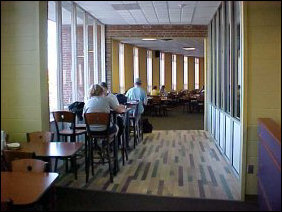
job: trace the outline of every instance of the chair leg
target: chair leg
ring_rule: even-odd
[[[89,143],[90,137],[88,137],[85,141],[85,167],[86,179],[86,183],[88,182],[89,176],[89,158],[90,160],[89,155]]]
[[[128,155],[126,145],[126,138],[124,133],[123,136],[123,144],[125,155],[127,161],[128,159]]]
[[[109,139],[107,139],[107,157],[109,165],[110,179],[111,184],[113,181],[113,175],[111,161],[110,152],[110,148]]]
[[[94,151],[92,140],[91,139],[89,146],[90,144],[90,158],[91,168],[92,176],[94,176],[94,157],[93,159],[94,155],[93,151]]]
[[[123,134],[118,137],[118,138],[120,145],[121,143],[122,155],[122,162],[124,166],[125,164],[125,144],[124,140],[121,139],[122,136],[123,138]]]
[[[55,161],[54,171],[57,172],[58,158],[56,158]]]
[[[134,150],[136,146],[136,129],[135,118],[133,121],[134,135]]]

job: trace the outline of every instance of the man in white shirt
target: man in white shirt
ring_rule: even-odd
[[[104,91],[104,95],[108,98],[112,100],[114,103],[115,101],[115,104],[119,105],[119,103],[117,97],[109,91],[107,86],[106,82],[101,82],[100,85],[103,89]]]

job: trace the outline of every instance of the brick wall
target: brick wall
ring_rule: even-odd
[[[106,53],[106,74],[107,84],[111,90],[112,70],[112,39],[119,37],[148,37],[165,38],[172,37],[170,38],[177,37],[207,37],[207,26],[201,25],[105,25]]]

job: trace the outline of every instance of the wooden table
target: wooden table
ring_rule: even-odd
[[[59,175],[56,173],[37,173],[27,172],[29,173],[23,172],[1,172],[1,202],[2,202],[8,199],[11,199],[15,205],[25,205],[32,204],[38,201],[43,194],[47,191],[54,182]]]
[[[34,152],[36,156],[36,157],[45,158],[71,158],[74,170],[75,178],[76,180],[77,178],[76,157],[76,153],[82,148],[83,144],[79,142],[70,142],[72,143],[64,142],[25,142],[21,143],[21,148],[17,151],[28,152]]]

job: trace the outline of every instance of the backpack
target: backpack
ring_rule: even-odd
[[[119,104],[123,104],[123,105],[127,103],[127,97],[123,94],[116,94],[116,96],[118,100]]]
[[[153,129],[153,127],[151,123],[148,122],[150,121],[146,118],[147,119],[143,119],[143,133],[151,133]]]
[[[77,101],[68,106],[69,111],[70,111],[76,114],[77,118],[81,121],[83,120],[83,110],[85,103],[83,102],[79,102]]]

